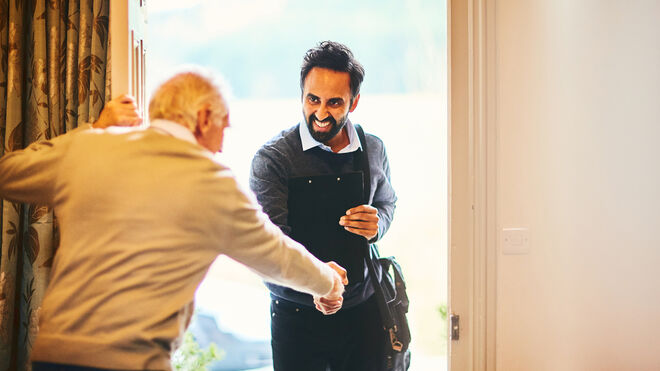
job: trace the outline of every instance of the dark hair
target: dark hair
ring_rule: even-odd
[[[310,49],[305,54],[301,68],[300,82],[301,90],[304,89],[305,78],[314,67],[325,68],[340,72],[347,72],[350,76],[350,87],[353,99],[359,94],[361,84],[364,78],[365,71],[361,64],[354,58],[353,54],[349,48],[341,43],[330,41],[323,41],[318,44],[318,46]]]

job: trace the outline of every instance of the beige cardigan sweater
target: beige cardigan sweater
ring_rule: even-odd
[[[187,326],[195,290],[217,254],[224,254],[249,267],[268,280],[313,294],[324,295],[331,291],[333,271],[273,225],[254,202],[242,191],[228,168],[213,160],[211,153],[195,143],[191,143],[155,129],[107,130],[91,129],[88,125],[49,141],[34,144],[24,150],[8,153],[0,159],[0,197],[14,201],[48,204],[54,207],[61,228],[61,244],[55,255],[50,282],[42,304],[38,335],[32,353],[32,360],[121,369],[169,369],[171,344]],[[226,298],[233,302],[241,298]]]

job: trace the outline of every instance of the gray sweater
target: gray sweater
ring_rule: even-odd
[[[290,234],[291,228],[288,224],[288,182],[291,177],[336,174],[354,171],[354,153],[337,154],[316,147],[303,152],[299,130],[307,130],[305,126],[295,125],[277,135],[260,148],[253,159],[250,177],[250,186],[264,210],[274,224],[280,227],[284,233]],[[377,237],[369,242],[375,242],[385,234],[391,223],[395,208],[396,196],[390,181],[390,169],[383,142],[377,136],[365,134],[366,138],[371,180],[370,204],[378,209],[379,229]],[[344,295],[344,308],[352,307],[365,301],[374,293],[365,267],[365,276],[364,281],[355,285],[349,285]],[[273,296],[309,306],[314,306],[311,295],[273,284],[267,284]]]

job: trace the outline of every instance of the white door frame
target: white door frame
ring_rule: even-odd
[[[448,12],[448,133],[449,183],[448,188],[449,238],[449,313],[460,316],[460,339],[448,341],[449,371],[495,371],[497,234],[496,193],[496,91],[495,67],[496,63],[494,23],[495,0],[447,0]],[[131,38],[131,27],[138,39],[144,38],[144,24],[146,16],[139,0],[111,1],[110,17],[112,98],[126,91],[135,95],[143,109],[145,104],[144,85],[144,47]],[[136,56],[134,49],[142,48]]]
[[[495,71],[494,22],[495,0],[448,0],[448,59],[449,170],[449,313],[460,317],[459,340],[449,340],[449,371],[495,371],[496,307],[496,259],[497,255],[496,186],[496,115],[495,106],[496,88]]]
[[[112,0],[110,4],[110,39],[110,59],[109,68],[111,76],[111,99],[123,94],[130,94],[135,97],[140,111],[144,115],[146,104],[146,80],[145,76],[146,38],[146,7],[143,0]]]

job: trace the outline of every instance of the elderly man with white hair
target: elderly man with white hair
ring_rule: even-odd
[[[0,159],[0,197],[13,201],[46,204],[53,207],[60,223],[61,244],[55,256],[49,285],[42,304],[38,334],[32,350],[33,370],[148,369],[170,369],[170,354],[173,342],[180,336],[189,322],[195,290],[216,256],[223,254],[247,266],[268,280],[330,300],[339,300],[347,282],[344,269],[335,264],[320,262],[302,246],[284,235],[238,186],[230,170],[213,159],[213,154],[222,149],[223,131],[229,124],[229,113],[221,91],[212,79],[198,72],[179,73],[167,81],[154,93],[149,109],[150,127],[104,127],[112,125],[132,126],[141,122],[132,98],[124,96],[109,102],[98,121],[51,140],[33,144],[24,150],[8,153]]]

